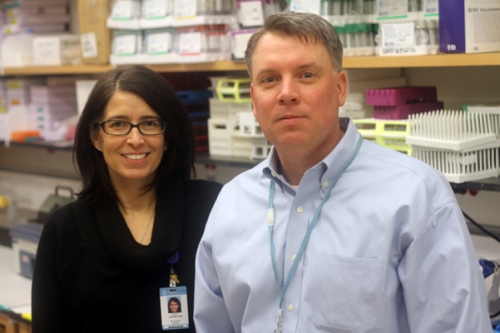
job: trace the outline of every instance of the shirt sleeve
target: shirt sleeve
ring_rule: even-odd
[[[49,219],[44,226],[37,250],[34,270],[32,282],[32,333],[45,332],[65,332],[64,323],[68,317],[64,310],[64,305],[62,293],[57,274],[57,227],[55,221]]]
[[[398,268],[398,272],[404,291],[404,295],[411,332],[418,333],[468,333],[472,332],[491,333],[491,325],[488,313],[485,283],[480,268],[471,239],[460,209],[456,202],[450,202],[427,215],[426,220],[419,222],[422,226],[413,239],[405,252]]]
[[[213,211],[207,223],[205,231],[198,248],[195,265],[196,265],[194,303],[194,320],[197,333],[210,333],[214,332],[223,333],[233,333],[235,332],[225,303],[212,254],[212,247],[211,238],[214,219]]]

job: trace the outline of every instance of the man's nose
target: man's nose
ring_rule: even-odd
[[[281,90],[278,96],[279,104],[297,103],[299,100],[298,86],[296,82],[294,82],[294,80],[286,78],[282,80],[281,86]]]

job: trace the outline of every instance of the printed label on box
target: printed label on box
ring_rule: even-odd
[[[201,53],[201,42],[202,36],[200,32],[192,32],[188,33],[181,33],[179,36],[179,54],[184,55],[197,55]]]
[[[415,23],[411,22],[411,23],[385,24],[381,24],[382,40],[382,47],[402,48],[413,47],[415,42]]]
[[[175,1],[174,13],[174,17],[177,19],[188,18],[195,17],[197,12],[197,0],[183,0],[181,1]]]
[[[262,26],[264,21],[262,5],[262,1],[238,1],[238,19],[242,26],[247,27],[251,27]]]
[[[378,3],[378,16],[385,19],[390,18],[397,18],[403,16],[407,16],[408,10],[408,0],[380,0]]]
[[[172,43],[172,35],[166,32],[165,33],[161,33],[149,34],[147,38],[147,54],[166,54],[170,51]]]
[[[125,35],[121,36],[116,36],[114,39],[115,46],[115,50],[114,54],[117,55],[132,55],[136,53],[136,35]]]
[[[247,44],[254,31],[249,31],[251,32],[245,32],[237,33],[233,34],[232,53],[234,59],[244,59],[246,48],[247,48]]]
[[[320,13],[320,0],[291,0],[291,2],[290,7],[291,11],[300,12],[311,13],[319,15]]]
[[[163,0],[147,0],[149,1],[144,1],[143,11],[143,15],[146,19],[166,17],[167,13],[167,2]]]
[[[81,41],[82,57],[85,58],[93,58],[98,56],[98,52],[96,34],[93,32],[89,32],[91,33],[87,33],[81,34]]]
[[[121,0],[114,3],[111,16],[114,19],[130,19],[132,16],[133,5],[133,1],[131,0]]]

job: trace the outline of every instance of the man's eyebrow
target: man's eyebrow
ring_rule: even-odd
[[[265,68],[261,70],[259,70],[256,74],[256,76],[260,76],[264,74],[270,73],[274,71],[274,69],[270,68]]]
[[[303,64],[297,67],[301,68],[299,69],[309,68],[320,67],[320,65],[315,62],[309,62],[304,64]]]

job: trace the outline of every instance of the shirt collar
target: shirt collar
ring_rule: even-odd
[[[360,134],[353,122],[348,118],[340,118],[340,127],[345,133],[343,137],[331,152],[320,162],[310,169],[320,167],[324,169],[321,182],[333,180],[348,161],[355,150]],[[277,172],[278,157],[274,146],[267,157],[263,162],[263,172],[266,177],[274,179],[289,186],[284,177]]]

